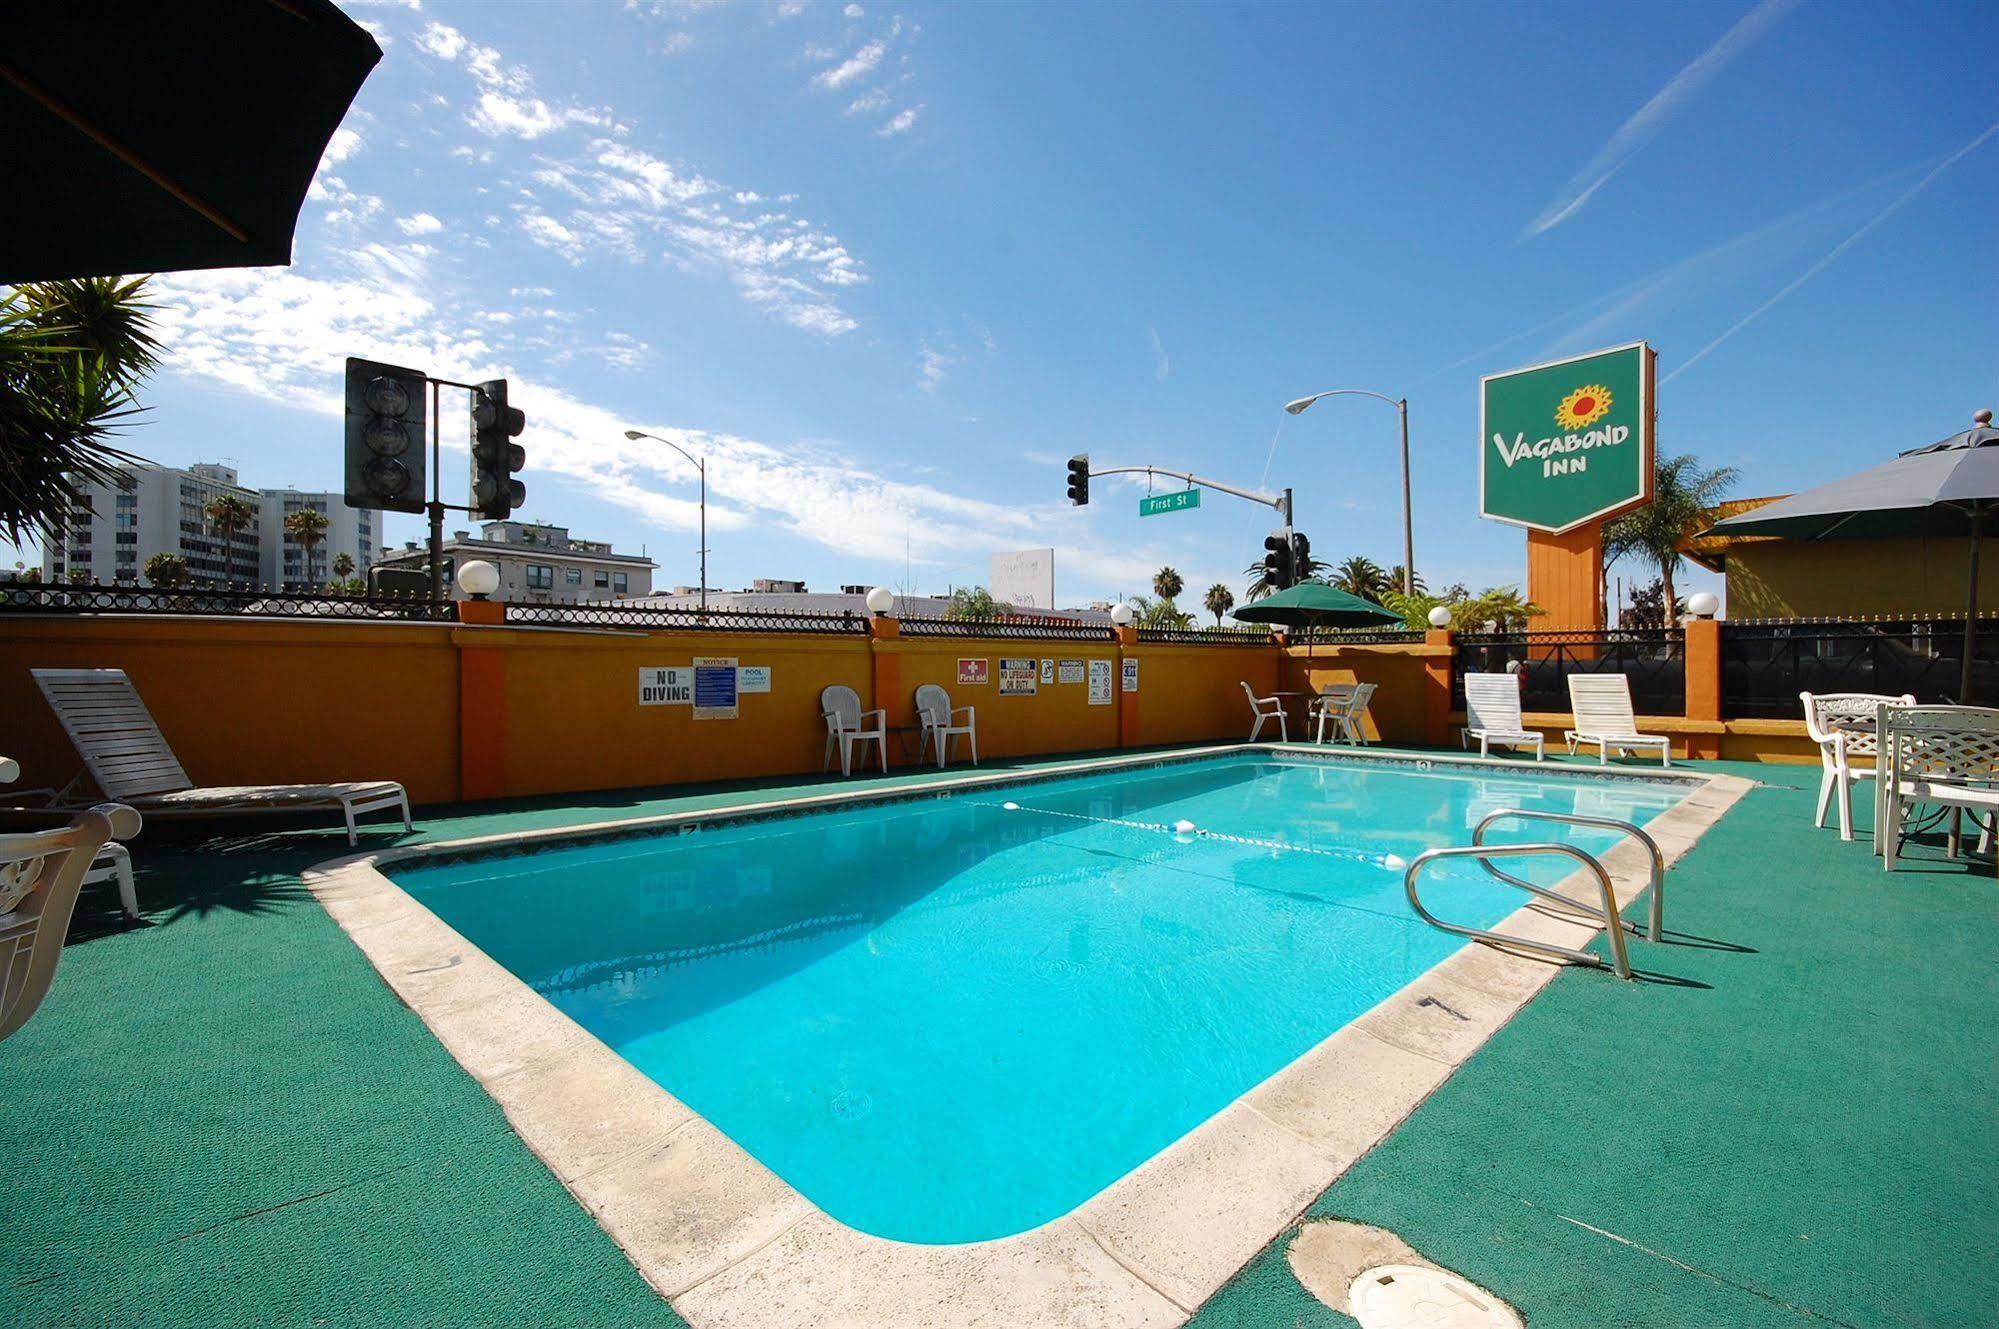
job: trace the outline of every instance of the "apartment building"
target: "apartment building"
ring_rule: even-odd
[[[496,566],[501,574],[497,598],[514,602],[565,603],[650,596],[656,563],[646,557],[615,553],[609,543],[573,538],[567,527],[509,520],[483,523],[476,539],[466,530],[455,531],[444,544],[445,580],[451,598],[463,599],[454,572],[464,561],[483,560]],[[428,549],[414,541],[376,560],[379,567],[427,571]]]
[[[135,582],[143,580],[146,562],[156,554],[169,553],[185,558],[193,581],[213,584],[324,585],[334,558],[343,551],[355,560],[358,574],[370,566],[379,552],[381,513],[345,508],[338,494],[244,487],[234,467],[201,462],[184,469],[141,461],[123,467],[112,482],[80,484],[66,537],[43,548],[43,575],[50,581]],[[306,567],[303,553],[284,532],[284,516],[309,505],[328,517],[327,533]],[[232,533],[227,546],[207,514],[208,505],[225,496],[240,499],[252,512],[251,522]]]

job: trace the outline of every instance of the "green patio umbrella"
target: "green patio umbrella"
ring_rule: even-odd
[[[1233,612],[1232,616],[1240,621],[1306,628],[1363,628],[1402,624],[1402,616],[1372,602],[1323,582],[1314,580],[1301,583],[1253,602]]]
[[[126,0],[19,0],[4,6],[4,38],[0,38],[0,142],[6,143],[7,206],[0,208],[0,282],[289,263],[297,215],[326,145],[382,51],[374,39],[327,0],[175,0],[165,4]]]

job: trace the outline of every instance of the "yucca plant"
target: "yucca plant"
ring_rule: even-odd
[[[16,544],[28,536],[56,542],[66,532],[79,482],[110,483],[134,456],[112,445],[109,437],[139,411],[134,390],[156,364],[160,347],[152,334],[144,278],[103,277],[28,283],[0,294],[0,533]]]

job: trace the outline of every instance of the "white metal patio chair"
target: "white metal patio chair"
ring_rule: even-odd
[[[1650,735],[1638,733],[1628,679],[1624,674],[1569,675],[1567,681],[1574,726],[1563,734],[1569,753],[1573,755],[1579,746],[1598,745],[1600,764],[1607,765],[1612,750],[1620,754],[1657,749],[1664,766],[1670,766],[1670,737],[1661,735]]]
[[[102,793],[149,816],[194,816],[338,809],[342,813],[350,846],[357,843],[356,818],[377,809],[399,812],[406,830],[413,829],[406,790],[396,781],[378,781],[197,787],[193,784],[125,673],[119,669],[36,669],[31,672]],[[76,806],[70,795],[81,783],[81,775],[57,795],[56,806]]]
[[[925,684],[915,690],[915,705],[922,727],[919,749],[919,760],[928,743],[935,741],[938,767],[942,769],[947,763],[950,741],[961,735],[969,741],[972,764],[978,766],[975,707],[969,706],[954,708],[946,689],[934,684]],[[957,723],[962,714],[963,724]]]
[[[1545,759],[1545,734],[1525,728],[1520,685],[1517,675],[1510,673],[1469,673],[1464,676],[1466,707],[1466,724],[1461,730],[1461,746],[1467,748],[1473,739],[1479,740],[1481,757],[1490,756],[1490,746],[1532,747],[1536,761]]]
[[[1326,728],[1329,723],[1333,726],[1335,741],[1367,746],[1364,719],[1377,685],[1372,683],[1330,685],[1321,692],[1308,712],[1308,719],[1316,722],[1316,743],[1326,742]]]
[[[1852,781],[1877,779],[1880,747],[1875,726],[1880,706],[1911,706],[1916,701],[1912,695],[1891,696],[1884,693],[1799,693],[1809,737],[1820,746],[1822,776],[1813,825],[1824,828],[1831,800],[1837,793],[1841,839],[1854,840],[1850,794]],[[1866,759],[1861,766],[1852,764],[1855,757]]]
[[[131,808],[116,804],[102,804],[78,814],[65,826],[32,832],[0,835],[0,1041],[20,1029],[42,1003],[52,983],[78,893],[93,862],[112,837],[128,838],[139,831],[142,818]]]
[[[827,728],[827,741],[821,773],[829,768],[834,752],[838,752],[843,776],[851,776],[854,746],[872,741],[876,746],[881,770],[886,775],[886,717],[883,709],[862,711],[858,694],[851,688],[840,684],[823,689],[821,695],[822,714]],[[863,727],[870,716],[874,719],[871,727]]]
[[[1981,824],[1980,849],[1992,848],[1991,818],[1999,815],[1999,709],[1962,706],[1908,706],[1881,704],[1877,710],[1877,732],[1883,757],[1877,793],[1877,847],[1883,855],[1884,871],[1894,871],[1907,810],[1911,805],[1924,804],[1951,808],[1956,815],[1970,809]],[[1950,842],[1953,857],[1958,850],[1958,832],[1954,821]]]
[[[1253,742],[1257,740],[1265,723],[1273,719],[1278,723],[1281,741],[1288,742],[1288,722],[1282,698],[1277,696],[1258,698],[1248,681],[1242,681],[1241,685],[1252,709],[1253,725],[1247,741]]]
[[[121,844],[111,840],[100,849],[87,870],[82,882],[83,887],[111,881],[116,884],[123,913],[128,920],[138,921],[141,917],[136,900],[135,879],[129,851]],[[10,784],[19,778],[19,764],[10,758],[0,757],[0,784]],[[32,792],[46,795],[51,791],[37,790]]]

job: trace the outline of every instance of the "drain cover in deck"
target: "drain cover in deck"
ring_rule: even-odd
[[[1523,1322],[1506,1304],[1460,1276],[1446,1271],[1412,1265],[1383,1265],[1362,1272],[1350,1285],[1348,1297],[1352,1315],[1364,1329],[1524,1329]]]

